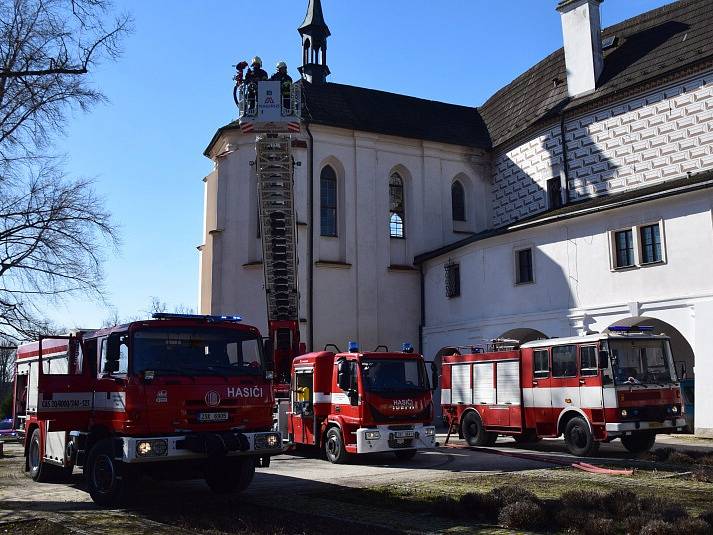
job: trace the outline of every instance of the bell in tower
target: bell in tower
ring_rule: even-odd
[[[304,80],[314,84],[326,83],[326,79],[330,72],[327,62],[327,39],[331,33],[325,21],[321,4],[321,0],[309,0],[307,13],[304,21],[298,30],[302,37],[303,63],[299,70]]]

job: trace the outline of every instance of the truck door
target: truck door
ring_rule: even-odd
[[[552,403],[552,407],[555,412],[555,416],[559,415],[563,409],[570,407],[580,407],[581,405],[579,386],[580,387],[578,371],[578,353],[576,344],[569,344],[567,345],[559,345],[551,347],[552,375],[551,383]]]
[[[597,345],[584,345],[579,348],[580,357],[579,360],[579,380],[580,400],[581,406],[586,412],[590,411],[592,422],[600,423],[604,422],[603,403],[602,377],[598,365],[598,349]]]
[[[62,337],[40,338],[38,345],[37,395],[36,412],[37,419],[49,421],[49,431],[65,431],[87,429],[92,409],[92,380],[87,368],[81,341],[74,336]]]
[[[96,369],[95,384],[93,399],[94,420],[105,423],[116,428],[126,419],[126,387],[128,371],[128,332],[117,332],[98,339],[96,346],[99,352],[98,365]]]
[[[292,441],[299,444],[315,445],[314,425],[315,421],[314,406],[315,395],[314,388],[314,368],[296,368],[292,377],[291,406],[291,415],[290,413]]]
[[[526,385],[523,380],[523,388],[526,398],[525,402],[531,409],[536,430],[538,435],[542,436],[555,435],[555,418],[552,407],[552,382],[550,366],[550,349],[535,349],[532,353],[532,373],[531,382],[532,388],[526,390]]]

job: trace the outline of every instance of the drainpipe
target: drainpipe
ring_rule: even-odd
[[[565,192],[566,196],[565,200],[565,204],[569,204],[571,200],[569,185],[569,175],[568,152],[566,138],[566,129],[565,124],[566,120],[564,111],[560,115],[560,132],[562,148],[563,169],[565,181]]]
[[[420,312],[419,337],[419,353],[423,355],[423,332],[425,325],[425,291],[424,278],[425,280],[423,264],[422,262],[419,266],[420,286]]]
[[[314,314],[314,247],[314,187],[314,139],[310,129],[310,123],[305,121],[306,130],[309,138],[309,209],[309,221],[308,266],[308,284],[309,288],[308,301],[308,351],[314,351],[314,324],[313,320]]]

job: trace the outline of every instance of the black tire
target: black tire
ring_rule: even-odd
[[[28,448],[27,461],[29,476],[36,482],[48,482],[52,480],[56,474],[53,466],[43,462],[41,452],[41,444],[40,440],[41,434],[39,429],[34,429],[30,439],[30,443]]]
[[[348,460],[348,454],[346,451],[342,437],[341,430],[335,427],[331,427],[327,432],[325,440],[325,453],[327,460],[334,464],[345,464]]]
[[[414,458],[417,454],[417,450],[413,449],[406,449],[402,450],[395,450],[394,453],[398,461],[408,461]]]
[[[512,436],[517,444],[531,444],[536,443],[541,441],[543,439],[537,435],[535,430],[529,430],[524,433]]]
[[[567,422],[564,433],[564,437],[567,448],[573,455],[580,456],[590,456],[596,453],[599,448],[599,443],[594,438],[586,421],[581,417],[575,417]]]
[[[227,494],[243,492],[252,482],[255,472],[255,459],[252,457],[241,457],[239,458],[225,458],[219,461],[211,462],[206,469],[205,479],[207,484],[212,491],[217,494]]]
[[[115,459],[113,444],[110,437],[99,441],[93,445],[88,454],[85,469],[85,476],[90,496],[97,505],[104,507],[114,507],[126,503],[134,480],[128,467],[122,462]]]
[[[621,437],[621,441],[624,447],[630,452],[634,454],[640,454],[649,451],[654,445],[656,438],[655,432],[642,432],[644,431]]]
[[[478,414],[473,411],[469,412],[462,418],[461,429],[463,437],[470,446],[490,446],[494,445],[497,439],[497,433],[490,432],[486,431]]]

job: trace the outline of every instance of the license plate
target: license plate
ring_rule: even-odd
[[[208,413],[198,413],[198,420],[201,422],[222,422],[227,421],[229,416],[227,412],[212,412]]]
[[[410,438],[414,438],[414,431],[398,431],[396,432],[395,433],[395,438],[400,439]]]

